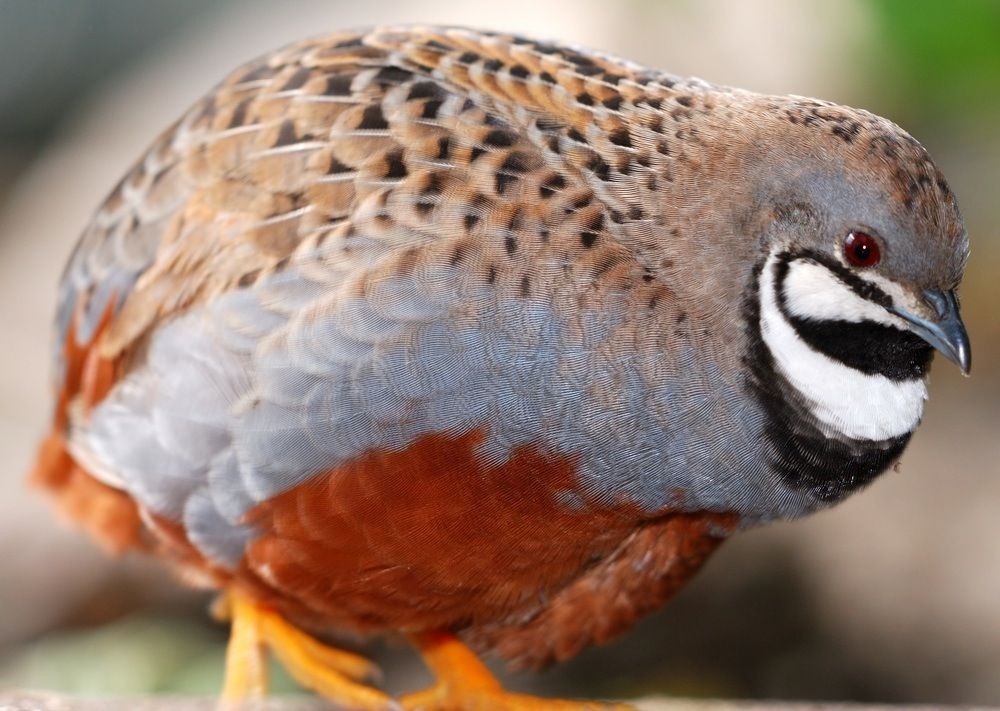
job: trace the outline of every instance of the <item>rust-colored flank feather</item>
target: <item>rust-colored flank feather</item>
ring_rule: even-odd
[[[472,628],[479,647],[496,648],[507,658],[532,667],[570,657],[590,643],[607,641],[641,615],[663,602],[697,569],[735,522],[732,516],[669,515],[635,526],[640,513],[626,505],[594,508],[583,502],[569,508],[563,500],[577,489],[572,461],[544,457],[528,448],[520,449],[502,466],[486,466],[474,455],[479,433],[457,437],[430,435],[399,452],[372,452],[274,498],[255,509],[249,519],[266,532],[249,547],[241,574],[267,599],[296,617],[317,616],[328,623],[367,631]],[[525,621],[514,625],[494,624],[511,618]],[[539,600],[548,600],[544,613],[538,614]]]
[[[117,554],[133,547],[143,547],[142,528],[137,503],[125,492],[107,485],[91,474],[70,455],[66,439],[71,407],[82,408],[84,416],[109,392],[115,381],[115,362],[100,356],[92,343],[81,344],[76,341],[75,316],[66,335],[62,356],[65,365],[54,411],[54,427],[40,447],[30,479],[31,483],[52,493],[62,513],[90,534],[108,551]],[[95,331],[94,342],[106,332],[113,313],[110,303],[105,310]]]

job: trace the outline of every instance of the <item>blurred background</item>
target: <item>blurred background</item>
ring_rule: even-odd
[[[48,413],[47,353],[57,276],[91,210],[157,133],[236,64],[295,39],[337,28],[391,22],[443,22],[513,30],[608,50],[645,64],[763,92],[815,96],[869,109],[906,127],[928,147],[959,197],[974,247],[961,297],[975,352],[974,378],[965,380],[944,360],[935,366],[926,420],[900,465],[863,494],[811,519],[750,532],[729,542],[676,601],[621,640],[540,675],[520,674],[507,678],[516,688],[554,694],[630,696],[652,694],[1000,705],[1000,282],[1000,3],[993,0],[842,0],[836,3],[803,3],[796,0],[506,0],[497,4],[452,0],[285,0],[269,2],[178,0],[3,0],[0,4],[0,468],[0,684],[81,692],[213,692],[219,687],[225,630],[207,620],[207,595],[184,590],[148,560],[108,560],[80,535],[55,520],[46,502],[22,484]],[[366,646],[387,667],[395,690],[425,681],[420,663],[399,645]]]

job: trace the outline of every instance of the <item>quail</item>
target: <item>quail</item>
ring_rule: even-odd
[[[300,682],[350,709],[571,709],[591,706],[505,692],[475,655],[490,652],[517,666],[539,667],[613,638],[676,592],[729,535],[772,520],[796,518],[834,504],[869,483],[898,459],[920,419],[934,349],[968,372],[971,354],[956,295],[969,249],[955,197],[923,147],[897,126],[871,113],[809,98],[761,95],[656,71],[598,52],[506,34],[447,27],[401,26],[340,33],[294,44],[237,69],[160,136],[108,196],[84,231],[59,284],[54,417],[32,475],[64,512],[112,551],[135,549],[161,557],[188,582],[222,591],[217,611],[233,620],[223,698],[235,704],[265,692],[264,655],[274,653]],[[372,663],[314,637],[329,630],[406,637],[437,676],[430,688],[394,699],[369,684]]]

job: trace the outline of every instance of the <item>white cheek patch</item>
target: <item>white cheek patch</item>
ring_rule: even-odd
[[[849,367],[814,349],[801,339],[779,308],[775,294],[774,271],[776,257],[771,256],[763,269],[760,282],[760,324],[762,337],[782,374],[809,404],[812,413],[822,424],[851,439],[878,441],[910,433],[919,422],[927,393],[924,379],[893,381],[881,375],[870,375]],[[870,320],[890,325],[897,325],[885,310],[864,300],[821,265],[795,260],[786,279],[785,303],[793,314],[814,319],[856,321]]]
[[[801,318],[817,320],[841,320],[855,323],[870,321],[905,329],[905,322],[882,307],[863,298],[845,284],[832,272],[823,265],[804,259],[796,259],[789,264],[789,271],[784,281],[785,303],[790,313]]]

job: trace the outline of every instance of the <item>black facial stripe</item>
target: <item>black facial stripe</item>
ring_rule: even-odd
[[[775,268],[775,296],[779,309],[798,334],[810,347],[851,368],[870,375],[881,375],[891,380],[902,381],[926,376],[934,349],[914,333],[871,321],[857,323],[840,320],[821,320],[802,318],[793,314],[788,307],[784,286],[792,261],[803,259],[815,262],[830,270],[847,286],[862,298],[884,307],[892,304],[891,298],[875,285],[858,277],[831,258],[812,251],[795,253],[786,252],[779,255]]]
[[[789,321],[801,339],[814,349],[851,368],[870,375],[881,375],[891,380],[900,381],[923,378],[927,373],[933,350],[924,340],[912,333],[874,322],[821,321],[791,317]]]
[[[744,315],[749,344],[743,363],[749,374],[747,381],[748,392],[761,404],[767,418],[766,439],[768,464],[791,488],[808,491],[817,501],[829,504],[839,501],[869,483],[899,458],[910,438],[910,433],[880,441],[857,440],[844,437],[828,436],[801,396],[779,371],[772,355],[763,340],[760,330],[759,276],[763,267],[763,261],[754,270],[744,307]]]

